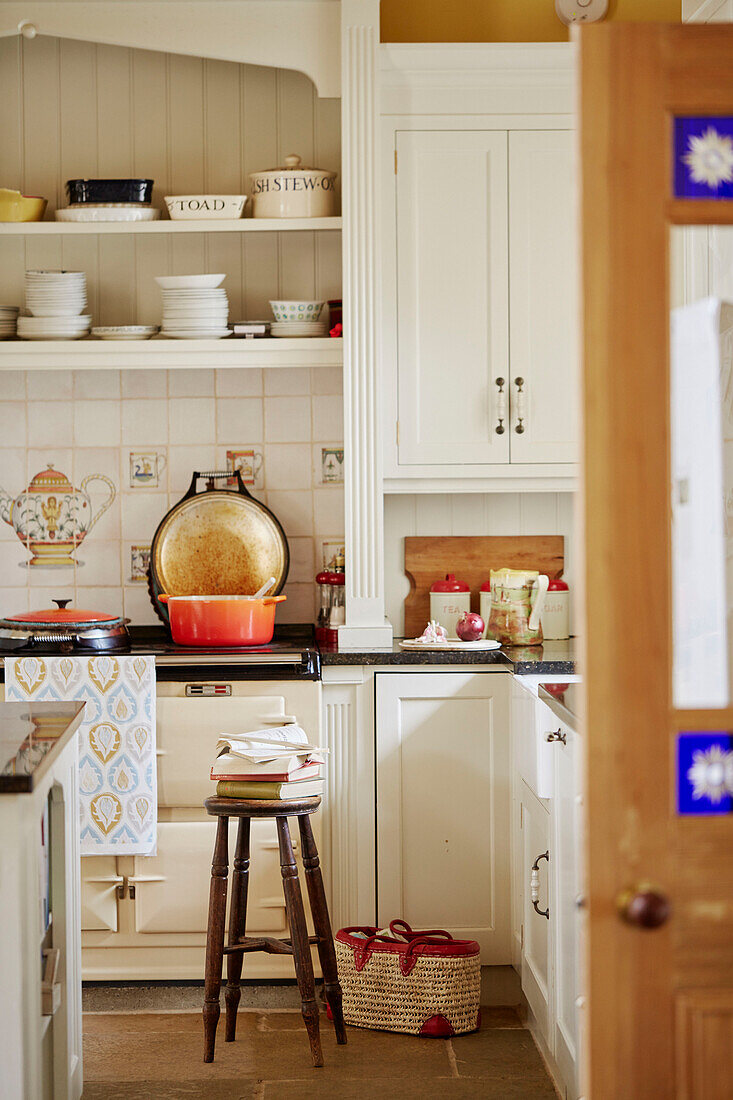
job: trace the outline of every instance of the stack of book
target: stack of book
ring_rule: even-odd
[[[217,743],[217,757],[211,769],[211,779],[217,782],[217,796],[244,799],[283,800],[298,799],[322,794],[323,786],[322,768],[326,750],[309,743],[307,734],[295,723],[248,733],[237,738],[221,737]]]

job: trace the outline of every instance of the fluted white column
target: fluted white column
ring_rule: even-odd
[[[377,189],[377,51],[379,39],[379,0],[342,0],[342,145],[345,464],[346,622],[339,632],[339,644],[349,646],[391,644],[392,632],[384,617],[384,586],[381,422],[376,348],[378,316]]]

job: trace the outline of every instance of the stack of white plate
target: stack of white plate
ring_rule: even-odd
[[[21,339],[38,340],[73,340],[88,336],[90,327],[91,315],[81,315],[72,318],[62,317],[19,317],[17,323],[17,334]]]
[[[26,298],[26,310],[31,316],[18,318],[17,333],[22,339],[76,339],[88,335],[91,317],[82,312],[87,304],[86,277],[84,272],[60,271],[27,271],[25,276]]]
[[[270,328],[271,337],[324,337],[328,335],[328,324],[324,321],[289,321],[287,322],[272,322]]]
[[[0,306],[0,339],[7,339],[16,335],[16,322],[19,311],[19,308],[15,306]]]
[[[161,332],[162,337],[188,339],[223,338],[231,334],[228,324],[229,305],[226,292],[220,285],[225,278],[224,274],[175,276],[156,277],[156,281],[161,286],[163,301],[163,314]]]

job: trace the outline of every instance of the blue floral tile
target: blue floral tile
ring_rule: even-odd
[[[733,116],[688,116],[674,118],[674,196],[678,198],[712,199],[727,200],[733,199]]]
[[[677,812],[682,815],[697,815],[728,814],[733,812],[733,734],[726,732],[685,732],[678,735],[677,746]]]

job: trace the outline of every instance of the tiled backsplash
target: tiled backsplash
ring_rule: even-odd
[[[253,494],[273,511],[285,529],[292,556],[286,591],[288,598],[277,613],[280,621],[313,621],[316,608],[315,574],[343,542],[343,426],[341,369],[311,369],[270,369],[3,372],[0,409],[0,514],[10,499],[16,499],[35,475],[51,466],[87,494],[92,513],[90,532],[71,554],[73,565],[29,565],[32,555],[9,524],[0,522],[0,615],[48,606],[53,598],[71,597],[76,606],[126,614],[137,624],[157,622],[146,590],[146,553],[159,520],[188,488],[193,470],[225,469],[237,460]],[[58,505],[49,498],[44,515],[50,528],[57,522]]]

